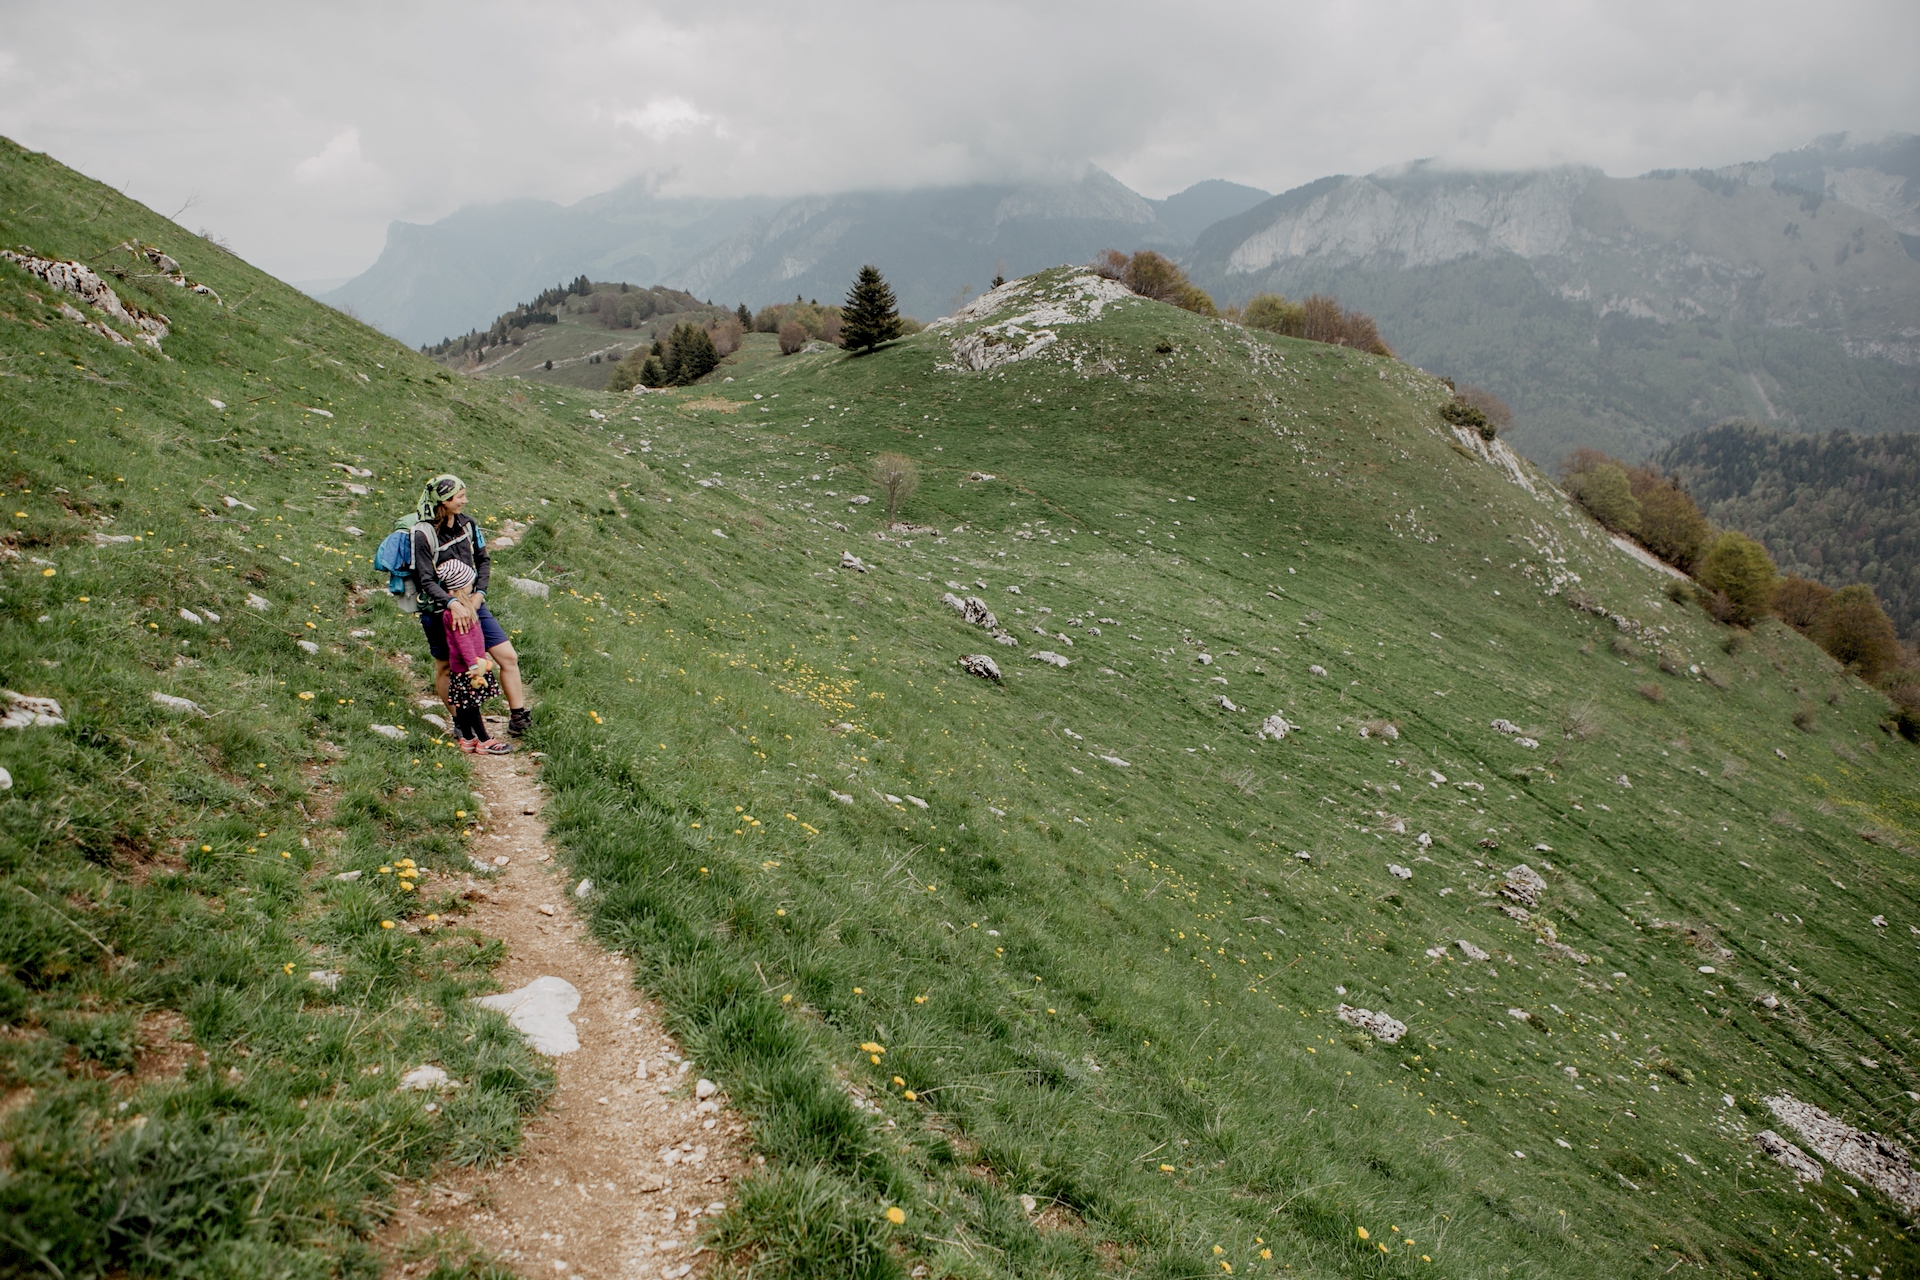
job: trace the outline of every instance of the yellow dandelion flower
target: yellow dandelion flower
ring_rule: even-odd
[[[1370,1239],[1370,1235],[1366,1228],[1360,1226],[1357,1230],[1358,1238],[1362,1240],[1366,1240]]]
[[[911,1089],[906,1089],[903,1094],[904,1099],[911,1102],[917,1101],[917,1093]]]
[[[200,847],[200,851],[205,852],[211,852],[212,848],[210,845],[204,844]]]
[[[302,691],[297,694],[298,700],[308,701],[312,700],[315,696],[312,692],[306,691]]]
[[[456,810],[456,817],[464,819],[467,815],[467,811],[463,809]]]
[[[1261,1249],[1259,1256],[1264,1260],[1271,1260],[1272,1256],[1272,1251],[1270,1247]]]
[[[42,577],[51,577],[56,575],[57,570],[53,568],[47,568],[42,571]]]
[[[906,1212],[898,1206],[890,1206],[886,1211],[885,1215],[887,1220],[894,1225],[902,1225],[906,1220]]]
[[[928,996],[924,994],[915,996],[914,1001],[917,1004],[923,1004],[927,1002]]]
[[[778,908],[775,915],[783,917],[787,914],[785,908]]]
[[[885,1053],[884,1047],[876,1042],[868,1042],[864,1042],[859,1046],[862,1051],[871,1054]],[[860,990],[856,988],[856,994]]]
[[[864,994],[863,988],[859,987],[853,987],[853,993],[857,995]]]
[[[1216,1255],[1220,1255],[1225,1252],[1222,1246],[1216,1245],[1212,1247],[1212,1252]]]
[[[1170,1173],[1175,1171],[1174,1167],[1170,1164],[1162,1163],[1159,1167],[1160,1172]]]
[[[286,860],[291,858],[290,852],[286,851],[280,851],[279,856]]]
[[[292,962],[287,962],[282,966],[285,973],[291,975],[295,967]]]
[[[897,1086],[904,1086],[905,1082],[903,1078],[897,1075],[892,1077],[892,1082]]]
[[[782,996],[782,1003],[791,1003],[794,997],[791,993],[789,993]]]
[[[870,1054],[870,1061],[875,1065],[879,1064],[881,1060],[879,1054]]]
[[[384,929],[391,929],[395,927],[395,922],[391,920],[382,920],[379,925]]]
[[[699,829],[701,825],[699,822],[693,822],[690,826],[694,829]]]

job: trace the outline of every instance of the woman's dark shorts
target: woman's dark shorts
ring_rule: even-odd
[[[444,615],[423,612],[419,616],[433,657],[444,662],[450,656],[445,631]],[[490,650],[509,641],[507,634],[483,603],[477,611],[478,622],[482,630],[486,648]]]

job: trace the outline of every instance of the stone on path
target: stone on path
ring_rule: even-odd
[[[66,724],[60,705],[55,699],[29,696],[10,690],[0,690],[0,703],[4,703],[4,712],[0,714],[0,727],[13,728],[61,726]]]
[[[543,976],[514,991],[475,999],[475,1004],[504,1013],[511,1025],[523,1035],[533,1049],[548,1056],[559,1056],[579,1050],[580,1042],[570,1016],[580,1004],[580,993],[572,984],[559,977]]]

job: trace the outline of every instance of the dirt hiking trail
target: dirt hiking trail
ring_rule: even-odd
[[[628,960],[597,945],[574,910],[577,900],[548,847],[535,759],[525,751],[506,757],[475,758],[483,823],[469,849],[475,861],[497,868],[489,877],[476,877],[464,923],[505,943],[508,955],[494,975],[507,993],[543,978],[560,978],[578,990],[579,1004],[571,1016],[580,1047],[553,1058],[559,1083],[547,1105],[525,1122],[521,1151],[489,1171],[441,1168],[429,1182],[398,1188],[401,1211],[384,1235],[395,1277],[432,1269],[431,1260],[403,1264],[399,1259],[430,1232],[463,1233],[522,1276],[590,1280],[671,1280],[704,1272],[714,1260],[694,1243],[706,1219],[730,1201],[733,1184],[745,1174],[744,1126],[717,1092],[700,1099],[701,1075],[659,1025],[658,1007],[635,992]]]

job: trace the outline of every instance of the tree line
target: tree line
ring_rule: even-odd
[[[1920,741],[1920,650],[1905,646],[1870,584],[1854,583],[1835,588],[1796,574],[1781,574],[1766,545],[1742,532],[1716,529],[1677,478],[1651,465],[1629,465],[1592,448],[1575,449],[1563,469],[1563,489],[1609,532],[1626,537],[1691,578],[1691,589],[1676,581],[1668,593],[1677,603],[1693,599],[1718,623],[1749,629],[1768,616],[1776,617],[1816,643],[1841,666],[1886,691],[1894,707],[1893,723],[1908,736]]]

